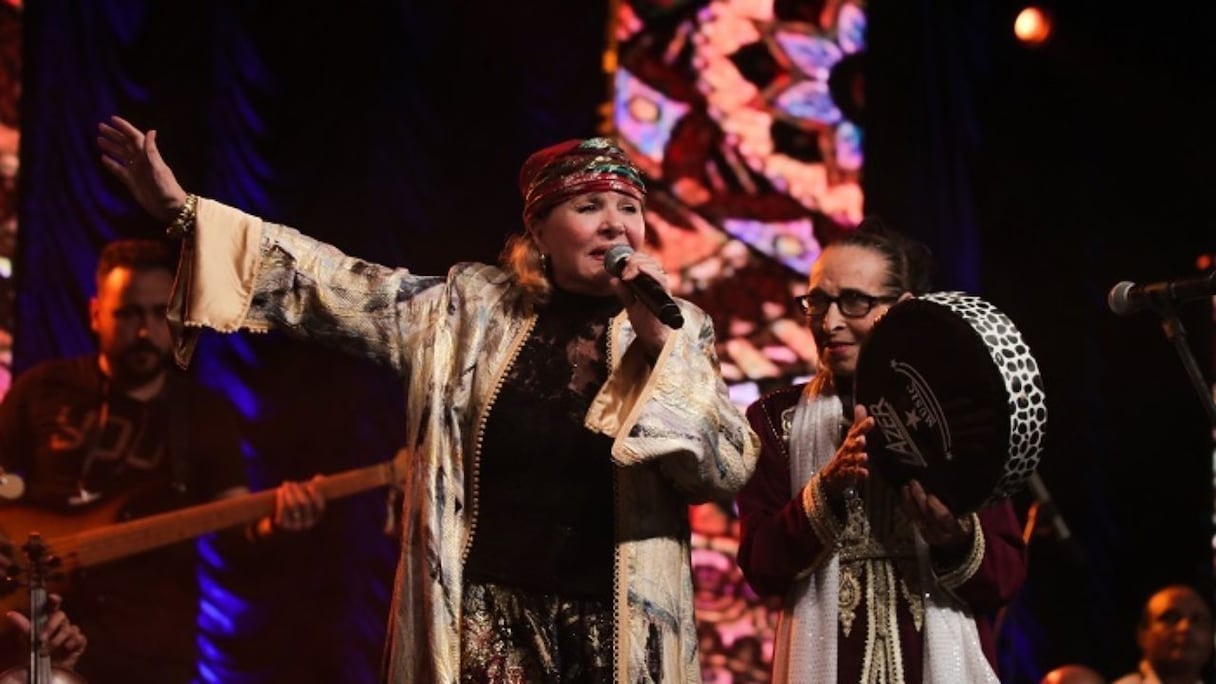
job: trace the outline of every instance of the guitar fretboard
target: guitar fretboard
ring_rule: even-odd
[[[275,506],[275,491],[269,490],[244,496],[219,500],[193,507],[145,517],[78,533],[52,540],[51,545],[72,565],[80,567],[91,566],[255,520],[273,514]],[[337,499],[393,482],[396,462],[386,462],[322,478],[314,484],[327,500]]]

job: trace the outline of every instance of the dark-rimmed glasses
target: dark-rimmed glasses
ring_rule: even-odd
[[[818,318],[826,314],[832,303],[836,303],[842,316],[850,318],[859,318],[867,316],[877,303],[889,303],[898,300],[899,296],[891,296],[871,295],[857,290],[845,289],[837,296],[833,297],[821,291],[816,291],[794,298],[801,312],[806,316]]]

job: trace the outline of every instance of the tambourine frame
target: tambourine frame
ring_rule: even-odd
[[[867,451],[876,472],[897,487],[914,478],[958,515],[1001,501],[1018,489],[1038,465],[1046,416],[1042,385],[1034,359],[1010,320],[982,299],[962,293],[935,293],[893,305],[875,326],[860,353],[855,378],[855,399],[875,418],[876,426],[867,436]]]

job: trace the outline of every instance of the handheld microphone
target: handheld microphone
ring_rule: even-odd
[[[680,329],[684,322],[680,309],[660,283],[648,274],[641,272],[632,280],[624,281],[638,299],[663,323],[673,329]],[[627,245],[616,245],[606,251],[603,261],[605,270],[619,279],[628,258],[635,251]]]
[[[1216,270],[1205,275],[1142,285],[1137,285],[1128,281],[1123,281],[1115,285],[1109,293],[1107,299],[1109,308],[1118,315],[1128,315],[1147,308],[1155,308],[1167,303],[1216,296]]]

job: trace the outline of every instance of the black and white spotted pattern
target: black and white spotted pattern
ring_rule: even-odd
[[[995,502],[1015,492],[1035,470],[1039,462],[1046,434],[1047,408],[1042,380],[1035,360],[1020,333],[1010,320],[991,304],[976,296],[961,292],[934,292],[919,298],[946,307],[967,322],[983,340],[1003,379],[1008,396],[1010,421],[1010,439],[1008,456],[1003,473],[987,503]]]

